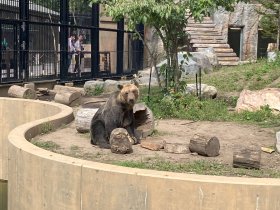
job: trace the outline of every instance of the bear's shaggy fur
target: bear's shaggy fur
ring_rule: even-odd
[[[137,86],[133,84],[128,84],[124,85],[119,85],[118,87],[120,90],[112,94],[104,105],[100,107],[92,119],[90,128],[91,138],[91,143],[95,145],[99,145],[99,147],[104,148],[110,148],[109,140],[111,132],[116,128],[124,128],[128,131],[129,135],[133,138],[135,143],[138,143],[135,134],[133,107],[137,100],[139,95],[139,90]]]

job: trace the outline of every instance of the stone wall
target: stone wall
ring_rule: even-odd
[[[258,35],[258,27],[260,16],[257,12],[257,9],[261,6],[256,4],[252,4],[238,3],[235,7],[234,12],[230,12],[226,11],[222,8],[221,8],[214,13],[213,19],[216,24],[216,28],[221,32],[225,40],[228,40],[228,27],[233,26],[242,27],[241,43],[242,45],[241,60],[251,60],[257,59]]]

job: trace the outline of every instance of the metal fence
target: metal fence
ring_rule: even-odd
[[[126,31],[124,21],[114,22],[109,18],[100,16],[100,6],[96,4],[89,4],[90,0],[72,2],[67,0],[33,0],[32,2],[28,0],[0,0],[0,84],[5,83],[26,82],[40,80],[59,80],[60,82],[89,80],[95,78],[105,78],[120,77],[124,75],[132,75],[142,68],[143,62],[143,46],[141,41],[133,39],[132,32]],[[75,39],[72,42],[74,46],[78,40],[79,35],[81,35],[82,52],[70,52],[68,44],[70,35],[74,35]],[[143,34],[143,26],[139,25],[138,30]]]

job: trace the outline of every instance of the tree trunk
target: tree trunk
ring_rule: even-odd
[[[233,167],[237,167],[251,169],[259,169],[260,167],[261,155],[261,151],[258,149],[253,149],[245,148],[247,149],[242,149],[233,153]]]
[[[164,151],[167,153],[184,154],[190,153],[189,152],[189,150],[187,144],[171,143],[167,143],[164,141],[163,143]]]
[[[199,154],[200,155],[211,157],[218,156],[219,154],[220,146],[219,139],[216,137],[207,138],[207,137],[196,134],[190,139],[190,141],[189,148],[191,152],[195,152]]]
[[[280,38],[280,5],[278,5],[278,21],[277,36],[277,41],[276,39],[277,43],[277,49],[279,52]]]
[[[35,90],[33,90],[29,88],[25,88],[17,85],[15,85],[11,86],[8,90],[8,96],[17,98],[32,99],[36,99],[36,94]]]
[[[85,108],[81,108],[83,109],[79,109],[76,115],[75,120],[75,124],[76,130],[80,133],[85,133],[90,131],[90,129],[91,121],[93,117],[97,111],[99,109]]]

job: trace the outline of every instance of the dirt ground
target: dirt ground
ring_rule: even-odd
[[[124,155],[111,153],[111,151],[107,149],[101,149],[98,147],[90,144],[90,138],[89,134],[81,134],[76,131],[74,122],[53,132],[36,137],[34,140],[41,142],[46,141],[44,142],[51,141],[61,146],[54,151],[56,152],[71,156],[94,161],[109,163],[120,161],[142,161],[149,160],[153,158],[162,158],[169,161],[176,162],[188,162],[198,160],[214,161],[220,163],[232,165],[233,151],[237,149],[253,146],[266,147],[270,147],[274,145],[276,140],[275,133],[278,130],[270,128],[261,128],[256,126],[240,124],[229,122],[195,122],[184,120],[179,120],[169,119],[167,120],[157,120],[155,123],[156,134],[141,141],[155,142],[162,143],[164,140],[168,143],[183,143],[188,144],[191,138],[195,134],[199,134],[207,136],[216,136],[220,142],[220,155],[216,157],[206,157],[195,154],[179,154],[167,153],[163,150],[159,151],[152,151],[141,147],[140,144],[136,145],[133,145],[133,153]],[[275,152],[271,154],[263,152],[261,154],[261,168],[280,169],[280,155]],[[74,111],[78,111],[76,107]]]

